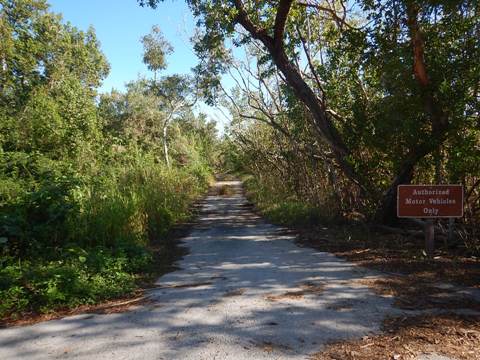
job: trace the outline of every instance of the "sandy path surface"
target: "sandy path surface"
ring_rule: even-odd
[[[198,223],[184,242],[190,253],[177,263],[181,269],[161,277],[157,283],[157,288],[150,293],[153,302],[126,313],[103,315],[87,314],[26,326],[0,330],[0,359],[48,359],[52,358],[85,359],[236,359],[307,359],[309,354],[320,350],[326,342],[358,337],[378,330],[385,315],[399,315],[399,311],[392,307],[392,299],[380,297],[355,281],[374,274],[337,258],[330,254],[296,246],[291,236],[282,235],[280,228],[266,223],[249,211],[244,197],[238,191],[234,196],[210,196],[205,200]],[[240,182],[219,182],[216,186],[229,185],[240,189]]]

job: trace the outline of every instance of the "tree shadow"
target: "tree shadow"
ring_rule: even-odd
[[[212,195],[207,198],[197,225],[183,241],[190,251],[178,264],[180,270],[165,275],[158,280],[155,288],[150,291],[151,303],[126,313],[103,315],[81,315],[25,327],[0,330],[0,358],[43,358],[47,357],[106,358],[211,359],[214,355],[222,359],[253,359],[304,358],[330,341],[360,337],[368,333],[378,331],[386,315],[399,314],[392,306],[391,299],[375,295],[365,286],[356,281],[372,274],[330,254],[296,246],[291,235],[285,235],[280,228],[270,225],[248,211],[244,197],[237,194],[229,197]]]

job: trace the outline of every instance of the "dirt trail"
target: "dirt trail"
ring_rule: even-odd
[[[70,317],[29,326],[0,330],[0,359],[43,359],[48,358],[97,359],[237,359],[305,359],[329,341],[360,337],[379,330],[382,321],[387,315],[398,316],[402,312],[392,307],[392,299],[376,295],[356,280],[376,275],[346,262],[330,254],[296,246],[291,236],[282,235],[281,229],[265,222],[248,210],[245,198],[241,195],[239,182],[218,182],[217,186],[233,186],[237,190],[233,196],[208,196],[203,206],[198,223],[184,242],[190,253],[177,264],[181,269],[161,277],[150,294],[153,302],[126,313],[102,315],[91,314]]]

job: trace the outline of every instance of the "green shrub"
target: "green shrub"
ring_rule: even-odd
[[[320,223],[323,218],[321,213],[318,208],[299,202],[293,202],[285,201],[270,207],[265,213],[266,216],[274,222],[287,225],[304,226],[311,226]]]
[[[247,196],[268,219],[275,223],[292,226],[299,226],[304,227],[318,224],[328,219],[328,215],[323,212],[320,208],[297,199],[293,196],[287,196],[288,192],[282,190],[277,188],[270,187],[262,182],[258,179],[253,177],[248,177],[243,180],[247,191]]]
[[[125,294],[134,289],[138,273],[148,271],[152,258],[150,253],[144,247],[132,247],[113,251],[103,248],[98,248],[88,251],[81,249],[65,249],[58,260],[47,261],[40,259],[20,262],[16,262],[13,258],[3,264],[0,270],[0,296],[2,300],[0,307],[0,317],[7,316],[27,311],[35,311],[46,312],[57,307],[72,307],[82,304],[88,304]]]

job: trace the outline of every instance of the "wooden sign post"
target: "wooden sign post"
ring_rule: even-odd
[[[463,185],[399,185],[397,189],[397,216],[400,218],[425,218],[426,220],[424,231],[425,235],[425,246],[426,252],[429,257],[433,256],[434,248],[434,224],[433,219],[438,218],[458,218],[463,217]]]

